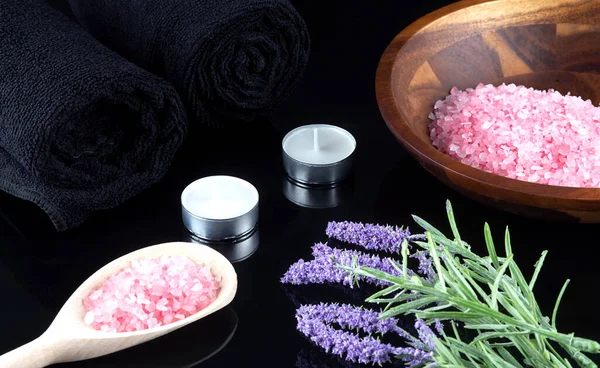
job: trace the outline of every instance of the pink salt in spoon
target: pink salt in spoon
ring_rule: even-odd
[[[132,252],[111,262],[94,273],[74,292],[61,309],[48,329],[38,339],[0,356],[0,368],[39,368],[58,363],[71,362],[94,358],[122,350],[159,337],[196,321],[228,305],[234,298],[237,288],[237,275],[231,263],[218,252],[206,246],[192,243],[175,242],[155,245]],[[220,276],[220,290],[216,299],[205,308],[190,316],[179,321],[145,330],[130,332],[105,332],[96,330],[84,323],[85,310],[84,300],[110,276],[129,266],[132,260],[142,258],[157,258],[163,256],[185,256],[195,262],[209,267],[214,276]]]

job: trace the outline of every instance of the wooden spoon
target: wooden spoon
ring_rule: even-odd
[[[175,242],[155,245],[132,252],[113,261],[100,269],[91,276],[74,292],[61,309],[49,328],[38,339],[0,356],[0,368],[38,368],[57,363],[78,361],[102,356],[137,345],[166,334],[200,319],[228,305],[234,298],[237,288],[237,275],[231,263],[218,252],[206,246],[192,243]],[[170,255],[178,255],[185,256],[196,262],[209,266],[213,274],[221,277],[220,285],[221,289],[216,300],[205,308],[182,320],[165,325],[141,331],[112,333],[95,330],[84,323],[84,299],[110,276],[127,267],[131,260],[141,258],[155,258]]]

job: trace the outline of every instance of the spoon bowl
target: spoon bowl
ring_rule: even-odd
[[[109,263],[97,271],[81,284],[63,306],[47,330],[37,339],[12,351],[0,356],[0,368],[40,368],[51,364],[84,360],[102,356],[134,346],[159,337],[196,321],[228,305],[234,298],[237,288],[237,275],[231,263],[218,252],[209,247],[192,243],[175,242],[156,245],[140,249],[125,255]],[[212,273],[220,278],[220,290],[216,299],[207,307],[188,317],[173,323],[139,331],[110,333],[96,330],[84,323],[85,310],[84,300],[107,279],[112,275],[129,266],[132,260],[142,258],[157,258],[163,256],[177,256],[185,256],[197,263],[209,266]]]

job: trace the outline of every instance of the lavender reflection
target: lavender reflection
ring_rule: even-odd
[[[362,368],[366,366],[364,365],[343,360],[336,356],[332,355],[328,355],[315,349],[310,349],[308,350],[303,350],[298,353],[296,363],[296,368]]]

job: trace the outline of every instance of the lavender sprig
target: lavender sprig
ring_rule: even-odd
[[[559,353],[555,347],[559,346],[581,367],[598,367],[585,353],[600,354],[600,342],[557,331],[555,318],[564,288],[559,295],[551,319],[542,313],[533,293],[533,287],[544,260],[545,252],[536,264],[533,279],[527,282],[516,263],[508,229],[504,233],[504,257],[498,256],[488,224],[484,228],[485,241],[489,254],[481,256],[472,252],[460,237],[451,205],[447,202],[446,210],[454,239],[449,239],[422,219],[415,217],[416,222],[426,229],[427,241],[414,241],[414,245],[427,251],[433,260],[433,269],[437,275],[435,284],[425,281],[419,276],[401,277],[365,267],[359,267],[354,270],[355,274],[389,282],[393,285],[368,298],[367,302],[388,302],[389,308],[378,317],[382,319],[410,314],[432,323],[436,320],[450,320],[455,337],[445,335],[439,328],[442,338],[426,339],[431,335],[427,333],[419,338],[429,347],[433,347],[433,360],[443,366],[480,367],[516,367],[529,366],[537,368],[572,368],[570,361]],[[474,339],[463,340],[454,326],[454,322],[460,322],[462,328],[478,332]],[[407,303],[404,295],[388,298],[387,296],[399,290],[414,293],[415,299]],[[418,321],[417,330],[422,331],[423,325]],[[408,256],[403,253],[403,264]]]
[[[329,222],[326,229],[326,235],[331,238],[341,241],[361,246],[368,250],[374,250],[385,251],[391,253],[399,253],[404,239],[409,240],[424,239],[424,235],[411,235],[409,229],[390,226],[385,226],[373,224],[365,224],[345,221],[343,222]]]
[[[343,328],[354,329],[360,329],[366,332],[375,332],[372,318],[376,319],[378,314],[375,312],[355,307],[320,304],[321,305],[303,306],[298,309],[296,314],[298,330],[327,352],[330,352],[352,362],[382,364],[389,361],[394,356],[399,357],[411,367],[423,364],[432,359],[432,353],[415,347],[406,347],[398,348],[386,343],[383,343],[371,336],[361,337],[356,334],[334,328],[329,324],[335,322]],[[383,321],[377,321],[381,333],[393,331],[414,341],[415,339],[403,330],[394,328],[393,322]],[[430,329],[418,332],[420,336],[432,333]]]
[[[329,324],[334,323],[345,329],[360,329],[369,334],[379,334],[383,335],[392,332],[397,334],[401,337],[412,342],[418,342],[415,338],[399,326],[397,318],[391,318],[383,320],[378,319],[380,312],[361,308],[346,304],[339,305],[335,304],[320,303],[316,305],[304,305],[297,309],[297,315],[305,319],[317,319]]]
[[[391,258],[382,258],[376,255],[370,255],[359,251],[334,248],[322,243],[317,243],[313,247],[314,260],[307,262],[302,259],[291,265],[288,270],[281,279],[281,283],[298,285],[307,284],[341,283],[346,286],[353,287],[355,281],[365,281],[380,286],[388,286],[388,282],[368,277],[360,277],[356,278],[352,276],[351,272],[338,268],[337,265],[351,266],[354,265],[376,269],[392,275],[399,275],[398,270],[393,266]]]

